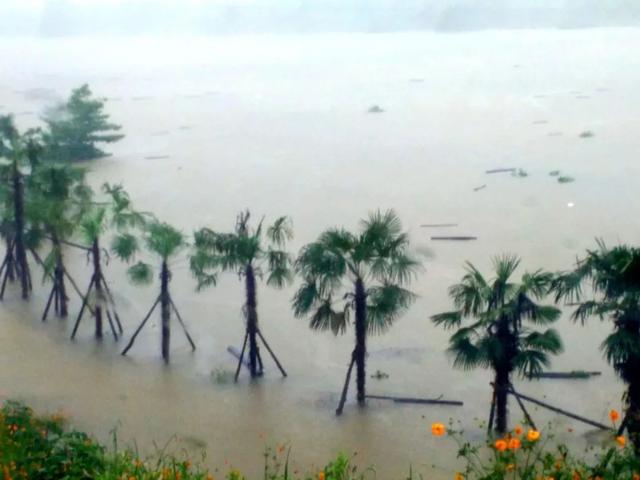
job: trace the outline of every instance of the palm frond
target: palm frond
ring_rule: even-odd
[[[153,271],[151,266],[149,264],[142,262],[138,262],[127,269],[127,273],[131,282],[138,285],[149,284],[152,282],[152,275]]]
[[[274,223],[267,230],[267,236],[272,243],[279,247],[284,246],[287,241],[293,239],[293,227],[291,219],[285,215],[276,219]]]
[[[385,332],[399,316],[406,312],[415,299],[415,294],[397,285],[388,283],[378,287],[372,287],[367,290],[367,306],[366,315],[368,332],[372,334],[380,334]]]
[[[116,236],[112,241],[111,249],[113,253],[115,253],[118,258],[127,262],[132,260],[139,249],[139,244],[138,240],[134,235],[127,233],[123,233]]]

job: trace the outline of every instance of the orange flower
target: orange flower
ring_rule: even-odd
[[[280,453],[284,453],[285,449],[285,447],[286,446],[283,445],[279,446],[278,451]]]
[[[636,473],[634,473],[632,477],[632,480],[640,480],[640,474]]]
[[[460,473],[459,472],[455,474],[454,480],[464,480],[464,476]]]
[[[214,478],[212,474],[207,474],[207,480],[214,480]]]
[[[612,409],[609,414],[609,416],[612,422],[616,422],[619,418],[619,413],[614,409]]]
[[[572,480],[581,480],[581,477],[579,473],[575,471],[573,473]]]
[[[540,437],[540,432],[536,430],[532,429],[529,429],[527,433],[527,440],[532,441],[537,441]]]
[[[506,441],[502,439],[499,439],[494,443],[495,449],[501,452],[505,451],[507,449],[508,445]]]
[[[626,444],[626,438],[623,436],[620,436],[616,437],[616,439],[617,444],[621,447],[624,447]]]
[[[516,438],[511,438],[508,443],[508,448],[511,450],[516,450],[520,448],[521,447],[521,443],[520,439]]]
[[[522,426],[518,425],[514,428],[514,433],[517,435],[521,435],[523,432]]]
[[[436,423],[432,424],[431,429],[433,436],[439,437],[442,436],[446,433],[446,427],[441,423]]]
[[[191,465],[191,462],[187,460],[188,461],[185,461],[184,465],[186,469],[189,469]]]
[[[320,471],[318,474],[318,480],[325,480],[325,473],[324,471]]]

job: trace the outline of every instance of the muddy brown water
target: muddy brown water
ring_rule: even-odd
[[[385,371],[389,379],[368,381],[369,393],[460,399],[464,408],[401,405],[372,400],[364,411],[349,403],[342,418],[333,415],[352,346],[352,332],[341,338],[308,330],[306,321],[294,318],[289,305],[293,287],[280,291],[258,286],[261,328],[290,375],[283,380],[268,358],[265,378],[251,383],[244,372],[239,385],[215,383],[211,373],[231,371],[236,364],[225,348],[242,342],[242,285],[234,275],[224,275],[218,287],[197,295],[184,252],[173,264],[172,295],[199,347],[193,355],[175,323],[172,338],[172,365],[164,368],[159,358],[159,323],[154,317],[126,359],[108,336],[97,346],[87,321],[75,342],[68,341],[72,321],[39,322],[47,291],[37,280],[33,301],[25,305],[12,287],[0,312],[0,392],[48,411],[65,409],[74,424],[105,440],[116,425],[124,442],[136,442],[145,453],[177,435],[180,448],[206,447],[208,465],[225,467],[225,461],[258,475],[265,443],[290,444],[297,468],[319,465],[338,451],[356,452],[359,464],[374,466],[381,478],[399,478],[412,467],[429,478],[449,478],[455,467],[455,446],[450,440],[430,438],[429,425],[435,421],[460,420],[472,438],[483,438],[477,421],[487,418],[490,397],[488,373],[454,371],[446,354],[448,334],[430,325],[429,316],[450,307],[446,288],[461,277],[465,259],[487,270],[492,255],[508,252],[521,254],[525,268],[565,269],[599,236],[610,243],[636,241],[640,232],[637,194],[639,177],[637,119],[640,103],[638,58],[639,31],[631,28],[569,31],[529,31],[440,34],[425,33],[186,38],[1,39],[0,44],[0,100],[5,112],[42,112],[54,97],[63,98],[71,88],[87,81],[98,95],[120,99],[107,107],[128,136],[109,148],[113,156],[90,164],[90,183],[123,182],[139,208],[147,209],[189,233],[199,226],[231,230],[237,211],[249,207],[257,217],[290,214],[295,224],[294,252],[328,226],[357,227],[357,220],[376,208],[395,208],[426,268],[412,286],[420,298],[385,336],[369,338],[368,372]],[[567,312],[558,326],[567,346],[553,362],[553,370],[602,370],[603,375],[587,381],[517,381],[517,389],[605,423],[609,408],[620,408],[622,387],[597,350],[609,326],[594,319],[584,328],[569,321]],[[123,265],[113,259],[104,271],[115,293],[128,338],[157,295],[157,285],[139,289],[127,283]],[[542,424],[548,421],[575,447],[599,440],[588,427],[534,408],[533,415]],[[89,281],[85,256],[68,252],[71,272],[82,285]],[[430,242],[430,235],[478,236],[473,242]],[[528,178],[483,172],[501,167],[524,168]],[[548,173],[556,169],[576,180],[561,186]],[[21,128],[38,124],[38,115],[16,117]],[[457,227],[437,230],[419,227],[431,223],[457,223]],[[374,116],[366,112],[374,103],[385,111]],[[593,139],[578,138],[584,130],[594,131]],[[72,294],[72,319],[80,304]],[[575,91],[590,97],[588,101],[576,99]],[[513,420],[521,416],[513,403]]]

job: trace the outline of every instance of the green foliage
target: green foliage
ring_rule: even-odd
[[[190,267],[198,282],[199,289],[215,285],[219,273],[226,271],[244,275],[249,266],[259,275],[267,274],[267,284],[273,287],[280,288],[292,281],[291,267],[292,261],[291,256],[284,249],[286,242],[293,237],[292,221],[287,217],[280,217],[268,228],[263,236],[262,220],[256,229],[252,229],[249,225],[250,214],[248,211],[239,215],[234,233],[224,233],[216,232],[207,228],[202,228],[194,234],[195,250],[190,259]]]
[[[578,262],[575,269],[558,275],[553,284],[557,302],[562,299],[579,303],[571,318],[584,324],[588,318],[593,316],[602,319],[611,319],[614,331],[606,337],[601,346],[606,358],[623,380],[630,382],[635,380],[637,374],[636,367],[640,361],[640,249],[623,245],[609,249],[603,242],[599,241],[597,250],[588,251],[586,257]],[[588,291],[593,293],[593,298],[584,294],[583,287],[589,287]]]
[[[488,280],[469,262],[466,267],[467,272],[460,283],[450,287],[449,293],[454,303],[456,310],[432,316],[432,322],[447,329],[458,329],[450,338],[449,352],[454,356],[454,366],[463,369],[508,367],[509,371],[516,371],[523,375],[536,375],[549,365],[549,355],[562,352],[562,343],[556,331],[551,328],[540,332],[523,325],[525,321],[534,325],[544,326],[555,322],[560,316],[560,311],[553,306],[539,305],[535,301],[545,297],[552,282],[551,274],[541,271],[523,274],[520,283],[510,282],[521,260],[513,256],[504,256],[494,259],[495,278]]]
[[[361,222],[360,234],[354,234],[343,229],[329,229],[322,233],[317,241],[304,246],[295,263],[296,270],[303,278],[303,283],[294,295],[292,302],[295,316],[300,317],[309,316],[311,330],[330,330],[335,334],[344,333],[349,323],[350,312],[355,306],[354,283],[359,280],[370,287],[366,290],[367,326],[369,333],[384,333],[398,317],[408,309],[416,296],[402,286],[409,283],[419,268],[419,264],[408,252],[409,240],[407,234],[402,231],[400,220],[394,212],[390,210],[386,212],[377,211]],[[351,286],[345,287],[346,281]]]
[[[69,162],[99,158],[108,155],[95,145],[102,143],[112,143],[122,139],[123,135],[118,133],[122,127],[109,122],[109,115],[104,112],[104,100],[95,98],[87,84],[73,90],[68,100],[49,111],[43,119],[46,125],[46,129],[42,135],[46,160],[61,162]]]

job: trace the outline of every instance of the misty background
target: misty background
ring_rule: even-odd
[[[613,26],[634,26],[640,24],[640,1],[636,0],[172,0],[142,0],[125,2],[117,0],[0,0],[0,35],[28,35],[47,36],[131,34],[137,35],[165,33],[214,34],[236,33],[373,32],[413,31],[417,30],[462,31],[486,29],[549,28],[577,28]]]

